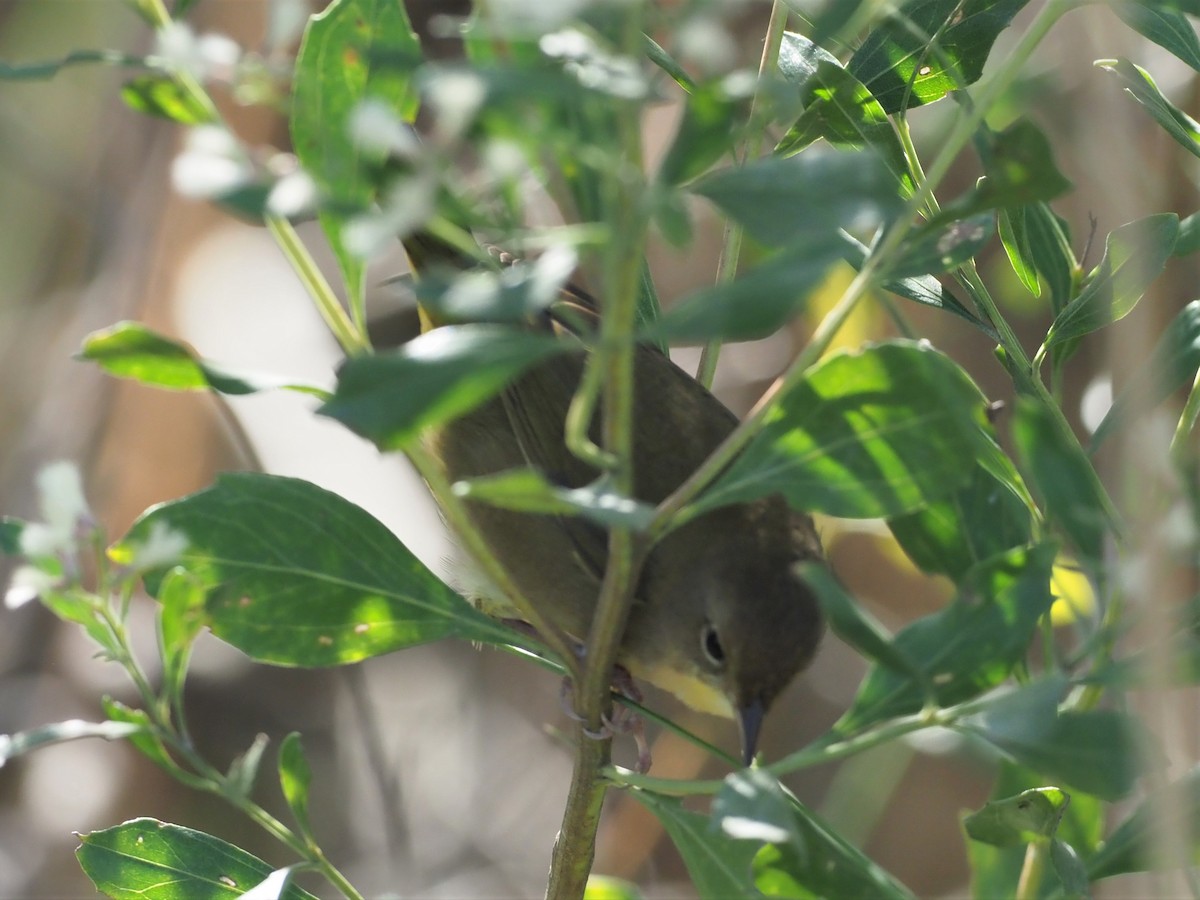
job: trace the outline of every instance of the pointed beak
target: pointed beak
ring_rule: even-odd
[[[761,699],[756,698],[738,709],[738,720],[740,728],[743,764],[748,767],[752,764],[757,751],[757,745],[761,727],[765,714],[765,707]]]

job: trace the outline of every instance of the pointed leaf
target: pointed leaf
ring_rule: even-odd
[[[654,516],[654,507],[619,494],[601,481],[579,488],[566,488],[550,483],[541,472],[531,469],[516,469],[453,484],[454,492],[459,496],[503,508],[532,513],[560,515],[578,515],[604,526],[619,526],[644,531]]]
[[[72,719],[10,734],[0,734],[0,766],[16,757],[50,745],[86,738],[101,738],[107,741],[125,739],[145,732],[146,728],[138,723],[110,721],[96,723]]]
[[[132,527],[127,540],[135,540],[159,522],[187,536],[190,543],[179,564],[208,587],[208,624],[215,634],[259,661],[295,666],[318,666],[342,664],[449,636],[492,643],[509,643],[519,638],[475,610],[419,562],[382,523],[349,502],[302,480],[246,473],[222,474],[214,486],[185,498],[152,508]]]
[[[326,392],[316,387],[287,382],[283,379],[232,372],[200,358],[185,344],[159,335],[137,322],[121,322],[108,328],[94,332],[85,339],[78,358],[95,362],[105,371],[117,377],[132,379],[151,386],[172,390],[212,390],[229,395],[243,395],[274,388],[283,388],[319,396],[327,396]]]
[[[278,771],[281,789],[286,801],[303,835],[311,835],[311,829],[308,813],[309,790],[312,774],[301,745],[299,732],[292,732],[287,735],[279,746]]]
[[[972,839],[1001,847],[1020,845],[1053,837],[1070,798],[1066,792],[1054,787],[1044,787],[1027,790],[1015,796],[987,802],[983,808],[966,816],[963,821],[966,832]]]
[[[1124,90],[1145,107],[1147,111],[1174,140],[1194,155],[1200,156],[1200,123],[1169,102],[1159,89],[1153,78],[1147,71],[1124,58],[1112,60],[1099,60],[1096,65],[1114,74],[1119,79]]]
[[[170,772],[176,771],[164,745],[154,731],[149,715],[141,709],[134,709],[107,696],[102,699],[102,708],[111,721],[135,725],[139,730],[129,736],[129,742],[151,761]]]
[[[887,270],[885,278],[896,279],[948,272],[973,258],[991,238],[995,230],[993,214],[989,212],[946,223],[940,221],[927,224],[909,234],[897,254],[897,259]]]
[[[1077,264],[1070,249],[1065,223],[1043,202],[1000,210],[1001,235],[1014,270],[1034,295],[1040,296],[1044,289],[1048,295],[1052,309],[1056,314],[1071,301],[1072,273]]]
[[[213,117],[209,108],[197,100],[192,92],[182,86],[178,79],[171,75],[155,73],[136,77],[125,84],[121,90],[121,98],[131,108],[144,114],[166,119],[187,125],[193,125],[211,122]]]
[[[160,649],[163,662],[163,690],[166,697],[173,701],[182,697],[182,691],[193,642],[206,622],[204,585],[196,578],[183,570],[173,570],[164,577],[159,592],[159,631]]]
[[[729,95],[723,79],[694,86],[686,99],[683,115],[671,145],[659,168],[658,179],[666,185],[678,185],[696,178],[733,149],[736,139],[737,112],[742,103],[741,98]]]
[[[1200,44],[1194,27],[1183,12],[1149,3],[1119,3],[1113,3],[1113,10],[1128,25],[1142,35],[1170,52],[1195,70],[1200,71]]]
[[[258,733],[248,749],[243,753],[234,758],[227,773],[228,785],[232,795],[240,800],[249,799],[253,792],[262,758],[269,741],[268,735]]]
[[[888,114],[938,100],[950,91],[962,88],[977,81],[996,38],[1026,4],[1028,0],[918,0],[903,5],[881,25],[875,27],[852,57],[847,67],[874,95]],[[939,31],[934,47],[929,45]]]
[[[967,481],[986,442],[983,395],[955,362],[923,343],[896,341],[869,346],[858,353],[839,353],[813,367],[796,386],[777,399],[757,436],[693,507],[694,511],[779,493],[798,509],[854,518],[888,517],[910,512],[949,494]]]
[[[112,828],[80,835],[81,845],[75,852],[80,865],[97,890],[117,900],[214,900],[238,897],[270,876],[275,868],[233,845],[201,832],[147,818],[131,820]],[[289,885],[283,895],[286,900],[315,900],[312,895],[294,885]]]
[[[1030,549],[1017,549],[981,563],[968,573],[958,596],[946,609],[920,619],[897,634],[895,640],[896,650],[922,667],[926,683],[932,683],[939,705],[948,706],[968,700],[1002,683],[1017,662],[1023,658],[1038,621],[1051,607],[1050,574],[1056,553],[1054,545],[1040,545]],[[835,726],[837,733],[852,734],[881,719],[916,713],[923,707],[926,697],[924,684],[880,666],[874,666],[864,680],[851,708]]]
[[[1058,314],[1047,335],[1046,344],[1050,346],[1084,335],[1121,319],[1131,311],[1152,281],[1159,275],[1170,255],[1178,234],[1179,218],[1173,214],[1158,214],[1128,223],[1111,232],[1106,241],[1105,253],[1100,265],[1079,295]]]
[[[572,345],[549,337],[495,325],[459,325],[436,328],[391,353],[348,359],[339,370],[337,390],[317,412],[335,419],[385,450],[399,449],[419,437],[421,431],[464,414],[498,393],[523,371],[557,353],[567,352]]]

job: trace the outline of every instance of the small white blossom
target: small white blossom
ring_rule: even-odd
[[[315,183],[306,172],[298,170],[282,176],[271,189],[266,201],[267,209],[275,215],[290,218],[302,215],[315,209],[317,200],[317,191]]]
[[[427,100],[435,115],[439,134],[443,139],[461,136],[474,119],[486,98],[487,90],[485,82],[476,74],[462,71],[444,73],[427,86]]]
[[[351,140],[363,150],[409,159],[416,158],[420,149],[420,144],[411,126],[401,120],[388,103],[376,98],[368,98],[357,105],[351,113],[348,127]]]
[[[188,539],[183,533],[173,530],[163,522],[157,520],[152,525],[144,541],[132,545],[129,568],[135,571],[145,571],[165,566],[179,561],[189,545]]]
[[[16,609],[37,598],[57,586],[58,579],[40,569],[30,565],[19,566],[13,573],[4,600],[5,605],[9,610]]]
[[[184,150],[173,162],[171,171],[172,183],[179,193],[187,197],[206,199],[227,195],[253,181],[256,174],[252,163],[246,156],[237,140],[223,127],[203,124],[188,131]]]

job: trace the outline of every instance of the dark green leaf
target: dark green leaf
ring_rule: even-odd
[[[731,281],[705,288],[685,298],[666,313],[647,335],[669,341],[702,341],[706,340],[743,341],[761,339],[775,332],[800,312],[810,294],[824,279],[830,268],[845,256],[845,245],[838,233],[814,233],[800,246],[778,252]]]
[[[1079,295],[1058,314],[1047,335],[1046,344],[1050,346],[1084,335],[1121,319],[1131,311],[1153,280],[1159,275],[1170,255],[1178,234],[1179,219],[1175,214],[1157,214],[1125,224],[1109,234],[1102,262]]]
[[[644,531],[654,516],[654,507],[620,495],[600,481],[580,488],[565,488],[550,482],[538,471],[531,469],[515,469],[456,483],[453,488],[457,495],[498,507],[532,513],[581,516],[602,525],[626,527]]]
[[[361,152],[349,133],[349,115],[366,98],[385,103],[409,120],[416,114],[417,96],[412,75],[421,58],[421,47],[407,16],[405,5],[394,0],[336,0],[322,12],[310,18],[296,60],[291,107],[291,132],[296,154],[304,168],[339,207],[353,212],[366,208],[374,198],[376,188],[361,160]],[[345,249],[341,233],[346,217],[327,209],[320,214],[321,224],[340,264],[352,304],[362,295],[365,263]]]
[[[1175,9],[1164,8],[1152,3],[1119,3],[1113,3],[1113,9],[1124,22],[1145,37],[1167,50],[1194,69],[1200,72],[1200,42],[1197,38],[1195,29],[1185,14]]]
[[[873,150],[841,151],[813,148],[809,152],[788,158],[773,157],[711,174],[693,185],[693,191],[709,199],[743,227],[756,240],[768,246],[787,246],[835,231],[839,227],[852,227],[856,230],[886,222],[904,207],[894,177]]]
[[[1059,712],[1056,704],[1062,688],[1061,680],[1049,679],[1052,690],[1038,683],[1000,697],[984,711],[960,722],[958,727],[982,737],[1024,766],[1037,772],[1053,782],[1076,788],[1105,800],[1114,801],[1126,796],[1132,788],[1142,768],[1143,756],[1149,746],[1148,737],[1133,718],[1116,710],[1071,711]]]
[[[286,735],[279,748],[278,771],[281,789],[287,803],[300,828],[301,834],[310,835],[311,831],[308,814],[309,789],[311,781],[311,771],[301,745],[299,733],[293,732]]]
[[[1031,514],[1027,505],[1014,490],[980,466],[975,469],[966,485],[947,497],[911,514],[889,520],[889,528],[910,559],[925,572],[946,575],[957,583],[979,562],[1008,550],[1027,545],[1031,538]]]
[[[242,395],[273,388],[283,388],[325,397],[327,392],[315,387],[287,382],[282,379],[231,372],[200,358],[185,344],[164,337],[135,322],[122,322],[91,334],[85,340],[78,358],[95,362],[105,371],[114,376],[132,379],[151,386],[173,390],[211,390],[230,395]]]
[[[339,368],[337,390],[317,412],[335,419],[384,449],[401,449],[424,430],[464,414],[494,396],[527,369],[557,353],[566,352],[572,345],[549,337],[495,325],[457,325],[437,328],[386,354],[352,358]]]
[[[1097,487],[1097,479],[1088,458],[1077,444],[1061,436],[1050,411],[1033,398],[1018,397],[1013,422],[1013,438],[1020,458],[1035,487],[1043,499],[1043,507],[1051,520],[1057,521],[1071,539],[1082,556],[1089,560],[1101,561],[1103,552],[1103,541],[1107,526],[1104,501]]]
[[[947,223],[932,222],[910,233],[898,252],[898,258],[887,271],[885,277],[893,279],[943,273],[951,270],[974,257],[991,238],[994,232],[994,217],[990,212]]]
[[[25,521],[12,517],[0,517],[0,554],[11,556],[21,555],[21,535],[26,525]]]
[[[671,146],[659,168],[658,179],[667,185],[677,185],[692,180],[705,172],[715,163],[732,150],[736,140],[735,126],[741,99],[728,94],[721,79],[694,87],[686,100],[682,117]]]
[[[147,818],[131,820],[115,827],[82,835],[76,855],[81,867],[99,891],[116,900],[220,900],[236,898],[271,875],[273,867],[233,845],[201,832]],[[312,895],[290,884],[282,896],[288,900],[315,900]]]
[[[962,88],[978,80],[993,43],[1028,0],[918,0],[905,4],[882,24],[874,28],[846,66],[871,92],[888,114],[938,100],[950,91]]]
[[[1070,801],[1070,796],[1060,789],[1052,787],[1042,787],[1024,791],[1016,796],[990,801],[981,809],[966,816],[963,821],[965,830],[970,838],[1000,847],[1020,845],[1053,837],[1065,808]]]
[[[968,573],[955,600],[944,610],[920,619],[896,635],[896,650],[920,666],[942,707],[960,703],[999,685],[1023,657],[1039,620],[1051,607],[1050,573],[1058,549],[1052,545],[1039,545],[1029,549],[1017,549],[981,563]],[[835,727],[837,733],[852,734],[875,722],[895,716],[917,713],[926,700],[925,685],[882,666],[873,666],[860,688],[852,706]]]
[[[1086,869],[1092,880],[1128,873],[1175,867],[1177,863],[1165,859],[1161,851],[1161,834],[1195,835],[1200,832],[1200,768],[1194,768],[1178,780],[1149,794],[1115,831],[1097,852],[1086,860]],[[1193,865],[1200,859],[1200,853],[1193,842],[1192,851]]]
[[[382,523],[349,502],[302,480],[246,473],[222,474],[213,488],[151,509],[133,527],[125,540],[134,542],[160,522],[186,536],[190,544],[180,564],[208,587],[208,624],[216,635],[258,660],[281,665],[314,666],[342,664],[449,636],[492,643],[510,643],[517,637],[479,613],[423,566]]]
[[[888,517],[910,512],[951,493],[966,482],[986,441],[984,411],[986,400],[957,363],[923,343],[896,341],[869,346],[856,353],[839,353],[814,366],[800,382],[776,400],[756,438],[699,500],[695,509],[705,509],[781,492],[795,508],[854,518]]]
[[[769,773],[760,769],[745,769],[728,775],[712,804],[712,828],[735,840],[763,842],[771,844],[789,844],[800,858],[806,857],[808,852],[803,836],[796,827],[795,803],[785,792],[779,781]]]
[[[1193,381],[1200,366],[1200,299],[1190,303],[1175,317],[1159,339],[1149,357],[1137,370],[1121,392],[1096,430],[1091,443],[1091,451],[1095,451],[1108,436],[1133,418],[1154,408],[1173,391]]]
[[[1145,107],[1147,111],[1172,138],[1194,155],[1200,156],[1200,123],[1173,105],[1165,98],[1148,72],[1124,58],[1113,60],[1099,60],[1096,65],[1116,75],[1126,91]]]
[[[789,155],[799,152],[822,138],[837,146],[873,148],[903,186],[905,195],[911,193],[913,186],[904,151],[886,113],[870,92],[831,55],[802,35],[785,31],[780,49],[779,68],[782,75],[799,88],[803,112],[775,148],[776,154]]]
[[[684,809],[678,799],[636,789],[631,794],[656,816],[680,853],[696,891],[702,898],[753,897],[756,893],[751,876],[751,864],[758,845],[748,841],[734,839],[721,832],[714,832],[707,816]]]
[[[0,61],[0,81],[7,80],[21,81],[49,79],[57,75],[62,69],[78,65],[100,64],[123,67],[142,68],[148,64],[144,58],[124,54],[114,50],[78,50],[58,59],[38,62],[16,64]]]
[[[213,121],[213,116],[208,106],[197,100],[191,91],[184,87],[174,76],[156,73],[136,77],[125,84],[121,90],[121,97],[129,107],[141,113],[166,119],[187,125],[194,125]]]
[[[1193,213],[1180,221],[1179,232],[1175,246],[1172,251],[1172,256],[1181,257],[1189,255],[1200,249],[1200,213]]]
[[[1017,274],[1033,294],[1040,296],[1044,290],[1048,293],[1053,311],[1057,313],[1071,301],[1072,273],[1077,264],[1070,249],[1065,225],[1044,202],[1000,210],[1001,234],[1007,254]]]
[[[690,93],[696,85],[686,71],[666,50],[648,35],[643,34],[644,51],[647,58],[661,69],[677,83],[681,88]]]
[[[925,676],[920,667],[905,655],[882,624],[850,597],[826,566],[806,563],[801,570],[803,578],[815,592],[831,629],[847,644],[871,661],[919,683],[924,682]]]
[[[96,723],[73,719],[10,734],[0,734],[0,766],[16,757],[50,745],[86,738],[100,738],[111,741],[125,739],[145,732],[145,727],[138,723],[110,721]]]
[[[1090,880],[1083,862],[1075,848],[1070,844],[1056,837],[1051,843],[1051,864],[1069,897],[1085,898],[1090,896]]]

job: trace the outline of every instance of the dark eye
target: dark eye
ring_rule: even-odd
[[[701,632],[701,647],[708,661],[715,666],[720,666],[724,664],[726,656],[716,628],[710,623],[705,623]]]

